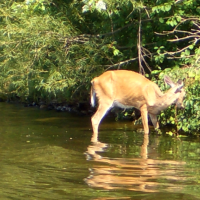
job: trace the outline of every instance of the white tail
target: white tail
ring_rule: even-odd
[[[91,95],[90,93],[91,97],[91,106],[94,107],[95,105],[95,92],[93,88],[93,83],[91,82],[92,85],[91,90]]]
[[[148,119],[148,113],[155,128],[159,128],[157,119],[157,115],[163,110],[170,106],[171,104],[176,103],[177,107],[183,108],[183,99],[185,95],[185,92],[183,88],[183,83],[180,79],[177,83],[172,82],[172,80],[167,76],[165,76],[164,80],[171,88],[167,92],[163,94],[157,85],[140,74],[132,71],[122,70],[117,70],[113,71],[108,71],[99,76],[95,78],[91,81],[92,85],[91,90],[91,105],[94,106],[95,104],[95,92],[98,99],[99,103],[98,109],[91,119],[93,131],[94,134],[98,135],[98,128],[101,121],[104,116],[108,110],[112,107],[116,106],[126,108],[134,107],[140,110],[145,134],[149,134]]]

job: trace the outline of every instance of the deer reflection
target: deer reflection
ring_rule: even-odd
[[[96,166],[94,162],[94,167],[90,169],[90,175],[84,180],[88,185],[92,187],[98,187],[106,189],[122,189],[138,191],[149,192],[157,192],[160,188],[164,188],[169,191],[173,191],[176,189],[180,189],[180,185],[179,187],[178,184],[171,184],[175,181],[180,181],[184,179],[180,177],[177,173],[177,167],[180,171],[181,167],[186,163],[169,160],[165,161],[161,160],[148,159],[149,134],[144,134],[143,144],[142,145],[140,151],[141,158],[114,158],[104,157],[100,155],[100,152],[104,152],[108,145],[97,140],[93,144],[88,146],[86,154],[88,160],[92,160],[98,162]],[[166,180],[163,183],[159,180]]]

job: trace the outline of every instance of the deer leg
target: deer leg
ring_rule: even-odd
[[[157,115],[151,114],[149,114],[154,127],[154,128],[158,134],[161,134],[162,133],[160,129],[159,128],[159,124],[157,119]]]
[[[157,118],[157,116],[153,114],[149,114],[151,121],[155,129],[158,129],[159,128],[159,124]]]
[[[140,108],[141,113],[142,121],[144,129],[144,132],[145,134],[149,134],[148,120],[148,116],[147,107],[148,106],[144,105]]]
[[[102,103],[104,104],[100,103],[98,108],[96,112],[92,117],[91,119],[93,131],[93,134],[96,134],[97,136],[98,132],[98,128],[101,121],[104,116],[109,109],[111,108],[112,104],[113,103],[104,103],[106,102]]]

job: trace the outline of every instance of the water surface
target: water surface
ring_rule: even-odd
[[[40,110],[35,108],[25,108],[20,105],[15,105],[4,103],[0,103],[1,114],[0,119],[0,175],[1,179],[0,186],[0,200],[6,199],[19,200],[27,199],[31,200],[86,199],[98,200],[115,199],[141,199],[145,200],[166,199],[200,199],[200,142],[199,138],[191,138],[189,137],[178,139],[164,135],[159,136],[151,132],[149,136],[144,136],[140,130],[136,132],[131,123],[126,121],[120,122],[116,122],[112,119],[105,118],[100,126],[99,141],[94,143],[91,142],[92,134],[90,122],[90,118],[85,116],[78,116],[62,112]]]

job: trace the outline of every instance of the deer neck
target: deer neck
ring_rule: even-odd
[[[154,106],[153,106],[154,108],[152,110],[154,109],[155,112],[153,113],[157,114],[166,109],[171,105],[174,103],[175,103],[179,96],[179,93],[175,93],[175,92],[177,88],[176,87],[174,88],[169,89],[166,93],[162,94],[160,94],[157,98],[157,100]]]

